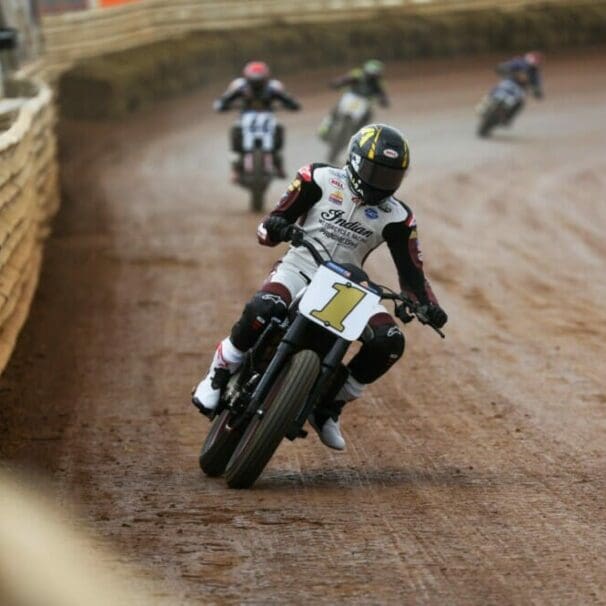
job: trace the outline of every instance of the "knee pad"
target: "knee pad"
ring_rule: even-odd
[[[363,338],[363,344],[361,349],[351,361],[349,367],[352,376],[359,382],[365,384],[372,383],[385,373],[403,354],[405,347],[405,340],[403,334],[388,314],[383,314],[389,318],[389,323],[382,318],[375,322],[371,321],[368,332]]]
[[[234,345],[239,349],[246,351],[252,347],[263,330],[273,317],[282,321],[287,315],[289,302],[282,296],[273,292],[259,291],[252,298],[245,306],[241,318],[234,326],[231,333],[231,339]]]
[[[242,128],[238,125],[233,125],[230,131],[230,136],[231,150],[238,153],[243,153],[243,139]]]
[[[384,356],[389,359],[393,364],[396,361],[403,355],[405,347],[405,339],[403,334],[397,325],[395,323],[391,324],[384,324],[374,329],[374,335],[367,344],[383,357]]]

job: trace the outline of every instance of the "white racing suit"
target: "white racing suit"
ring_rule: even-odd
[[[369,254],[381,244],[387,242],[399,274],[401,288],[412,298],[424,303],[437,302],[423,271],[417,236],[416,222],[410,207],[391,196],[377,206],[367,206],[350,190],[345,169],[322,164],[313,164],[301,168],[270,216],[280,216],[292,223],[298,223],[309,236],[317,238],[324,244],[335,262],[352,264],[361,267]],[[232,328],[231,341],[240,351],[245,351],[253,345],[267,323],[272,317],[285,318],[288,305],[309,282],[318,267],[306,249],[291,247],[274,268],[261,288],[246,306],[241,318]],[[404,336],[392,317],[382,305],[378,305],[362,338],[363,346],[349,364],[351,395],[359,396],[362,385],[376,381],[404,352]],[[275,246],[261,223],[258,230],[260,244]]]
[[[313,164],[301,168],[276,207],[269,215],[281,217],[291,224],[297,222],[309,235],[318,239],[324,244],[335,262],[361,267],[369,254],[385,241],[388,245],[399,275],[401,289],[413,299],[425,304],[437,302],[424,275],[417,237],[416,221],[410,208],[392,196],[384,200],[377,206],[366,205],[350,190],[345,169],[322,164]],[[219,344],[208,373],[195,389],[193,395],[193,403],[203,411],[216,408],[220,392],[231,374],[239,367],[246,351],[254,344],[272,318],[285,319],[289,305],[299,291],[307,285],[318,267],[306,249],[291,247],[274,268],[261,288],[246,305],[240,318],[233,327],[230,335]],[[402,356],[404,349],[404,336],[392,317],[382,305],[378,304],[361,338],[362,346],[347,366],[341,385],[337,385],[331,400],[318,406],[310,419],[325,444],[340,451],[346,446],[339,429],[338,418],[343,405],[361,395],[364,385],[373,382],[383,374]],[[262,223],[258,230],[259,242],[264,245],[275,246]]]

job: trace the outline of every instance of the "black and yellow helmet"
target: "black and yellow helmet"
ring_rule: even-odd
[[[391,195],[399,188],[409,166],[409,150],[408,145],[401,132],[394,128],[383,124],[372,124],[363,127],[351,138],[348,151],[348,158],[346,166],[351,189],[362,198],[365,204],[375,205]]]

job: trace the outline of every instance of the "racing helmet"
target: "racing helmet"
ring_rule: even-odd
[[[253,88],[261,88],[269,79],[271,74],[269,66],[265,62],[259,61],[251,61],[246,64],[243,69],[242,75]]]
[[[524,54],[524,58],[529,65],[539,67],[543,61],[543,53],[536,51],[531,51]]]
[[[365,62],[362,69],[365,74],[369,76],[375,77],[379,77],[383,74],[384,68],[384,64],[379,60],[373,59]]]
[[[365,204],[376,205],[394,193],[400,186],[409,166],[410,157],[408,144],[399,130],[384,124],[371,124],[361,128],[350,140],[346,169],[350,188]]]

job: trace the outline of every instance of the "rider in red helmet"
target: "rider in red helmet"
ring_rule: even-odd
[[[497,73],[514,82],[524,90],[530,88],[535,98],[540,99],[543,97],[542,81],[541,76],[540,67],[543,61],[543,54],[537,51],[530,51],[522,56],[518,56],[499,64],[496,68]],[[510,124],[514,117],[522,108],[524,104],[523,98],[511,109],[507,123]]]
[[[300,103],[286,92],[283,85],[279,80],[271,78],[271,72],[269,66],[263,61],[251,61],[244,66],[242,76],[232,81],[222,96],[215,101],[213,106],[215,110],[221,112],[229,110],[235,102],[239,102],[239,107],[242,112],[252,111],[263,112],[272,112],[274,102],[278,102],[287,109],[294,111],[301,109]],[[276,175],[283,179],[285,176],[282,157],[280,152],[283,142],[283,125],[277,124],[274,136],[274,143],[273,158]],[[238,153],[242,153],[242,128],[237,124],[231,131],[232,150]],[[241,169],[241,159],[233,165],[237,175]]]

